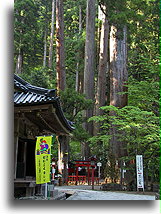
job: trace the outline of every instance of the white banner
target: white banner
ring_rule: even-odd
[[[136,155],[136,163],[137,177],[137,189],[142,188],[144,191],[144,185],[143,170],[143,159],[142,155]]]

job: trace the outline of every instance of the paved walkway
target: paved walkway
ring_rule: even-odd
[[[90,190],[93,188],[90,186],[56,186],[55,189],[57,189],[61,192],[64,192],[70,195],[71,193],[71,196],[66,199],[69,200],[155,200],[155,196],[153,195],[142,194],[138,193],[138,194],[120,192],[104,191],[100,191],[100,186],[95,186],[94,190]]]

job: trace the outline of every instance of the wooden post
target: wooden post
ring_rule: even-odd
[[[62,168],[61,165],[62,167],[61,156],[61,152],[60,143],[58,139],[58,135],[56,138],[57,139],[58,147],[58,171],[61,175],[62,173]]]
[[[67,136],[60,136],[59,140],[57,136],[58,148],[58,170],[61,175],[62,175],[62,179],[63,183],[67,184],[68,176],[68,140],[69,140]]]
[[[78,183],[78,166],[76,169],[76,186]]]
[[[26,161],[27,147],[27,142],[24,142],[24,153],[23,157],[24,165],[24,177],[26,177]]]
[[[55,179],[55,163],[52,162],[52,181],[56,180]]]
[[[61,142],[63,145],[63,152],[62,150],[63,156],[63,161],[64,165],[63,174],[63,183],[67,185],[68,184],[67,180],[68,182],[68,149],[69,137],[67,136],[62,136],[62,142]]]
[[[46,182],[45,184],[45,200],[47,198],[48,188],[48,184]]]
[[[92,167],[92,190],[94,190],[94,167]]]
[[[14,179],[16,179],[17,164],[17,160],[18,150],[18,146],[19,132],[19,118],[15,118],[14,121]]]
[[[88,168],[88,185],[90,185],[90,176],[89,165]]]

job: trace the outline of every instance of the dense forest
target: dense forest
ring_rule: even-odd
[[[14,72],[30,83],[37,86],[48,88],[56,88],[62,102],[63,109],[67,118],[75,123],[75,129],[70,137],[69,146],[70,154],[70,160],[88,158],[95,155],[103,165],[101,173],[104,178],[109,177],[114,183],[120,176],[120,171],[124,169],[130,172],[129,179],[131,174],[135,175],[135,157],[138,153],[143,155],[146,182],[159,182],[159,0],[76,0],[15,0],[14,9]],[[57,152],[53,151],[56,157]]]

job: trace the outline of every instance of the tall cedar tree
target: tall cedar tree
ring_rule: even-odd
[[[57,91],[59,95],[60,93],[60,92],[65,90],[66,86],[66,82],[65,63],[65,59],[64,40],[64,15],[63,4],[63,0],[56,0],[56,67],[57,87]],[[58,152],[61,156],[59,158],[60,162],[59,163],[59,172],[63,171],[62,172],[63,177],[63,183],[65,183],[67,182],[68,172],[67,167],[68,157],[67,152],[68,154],[68,137],[64,136],[59,136],[60,146],[60,151]],[[62,161],[64,161],[64,168],[62,171]]]
[[[119,29],[117,26],[113,25],[111,26],[110,37],[110,105],[121,108],[127,105],[127,94],[120,94],[127,91],[127,89],[126,84],[128,79],[127,64],[127,37],[127,33],[126,26],[123,27],[123,29]],[[125,155],[126,151],[122,149],[124,146],[122,142],[118,142],[117,137],[117,133],[114,124],[110,130],[110,134],[112,137],[110,143],[112,154],[117,157]],[[110,112],[111,116],[114,112]]]
[[[95,60],[95,0],[89,0],[87,1],[86,16],[86,33],[85,52],[85,59],[84,78],[84,95],[85,93],[87,99],[95,100],[94,99],[94,80]],[[82,156],[86,158],[88,158],[90,154],[90,151],[88,143],[84,142],[86,143],[82,144]],[[86,131],[91,135],[93,135],[93,124],[91,123],[85,123],[84,126]],[[93,116],[93,110],[92,108],[90,109],[85,110],[85,116],[87,119]]]
[[[51,70],[52,66],[52,64],[53,60],[52,62],[53,58],[53,44],[54,30],[54,22],[55,8],[55,0],[52,0],[52,12],[51,23],[51,27],[50,40],[49,53],[49,57],[48,66]]]
[[[66,86],[66,81],[65,64],[65,58],[64,41],[64,19],[63,4],[63,0],[56,0],[56,65],[57,83],[57,88],[58,94],[60,91],[64,91]]]
[[[98,70],[97,85],[96,94],[95,111],[95,115],[97,116],[102,114],[103,113],[100,107],[105,105],[106,101],[107,101],[106,97],[107,87],[107,80],[108,66],[109,68],[108,61],[108,44],[109,28],[109,24],[106,16],[101,10],[99,6],[99,8],[101,16],[100,18],[102,22],[101,27],[101,31],[99,49],[99,63]],[[94,125],[94,135],[95,135],[99,132],[100,126],[98,123]],[[105,6],[102,6],[104,9],[106,11]]]

